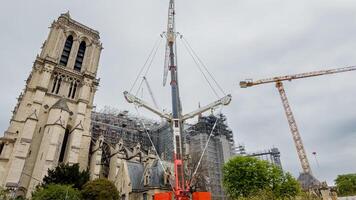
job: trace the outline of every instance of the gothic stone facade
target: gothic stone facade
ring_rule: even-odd
[[[113,145],[101,135],[93,144],[90,162],[90,179],[106,178],[114,183],[121,195],[121,200],[144,200],[153,199],[153,194],[163,192],[168,192],[172,190],[171,185],[173,182],[172,177],[173,167],[173,163],[165,161],[160,162],[156,153],[153,148],[146,150],[141,149],[141,144],[139,143],[133,146],[124,143],[122,137],[119,142]],[[104,156],[110,157],[109,164],[108,173],[102,173],[105,171],[105,167],[102,162]],[[110,155],[103,154],[104,145],[108,145],[109,151],[106,152]]]
[[[102,48],[98,31],[92,29],[74,20],[67,13],[62,15],[52,23],[48,37],[44,43],[40,54],[36,58],[25,88],[18,99],[18,103],[13,112],[9,127],[0,140],[0,186],[15,189],[20,194],[29,196],[33,190],[41,181],[49,168],[53,168],[61,162],[70,163],[79,163],[82,169],[86,169],[89,164],[89,149],[91,140],[90,129],[90,119],[94,95],[99,82],[96,77],[100,55]]]

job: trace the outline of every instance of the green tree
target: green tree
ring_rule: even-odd
[[[63,163],[59,165],[54,169],[50,169],[48,170],[48,174],[44,177],[43,181],[42,186],[45,187],[50,184],[54,184],[71,185],[74,187],[72,188],[82,189],[83,185],[89,180],[90,175],[88,170],[80,171],[79,166],[79,164],[70,165],[68,164],[63,164]]]
[[[0,187],[0,199],[3,200],[10,200],[10,194],[9,190],[5,189]]]
[[[301,192],[301,188],[299,182],[289,173],[284,173],[283,175],[282,173],[281,181],[277,183],[278,185],[278,189],[274,190],[277,197],[281,198],[285,198],[290,199],[296,197]]]
[[[356,174],[346,174],[342,175],[338,175],[338,176],[335,181],[336,186],[338,191],[339,196],[351,196],[356,194]]]
[[[88,200],[117,200],[119,197],[119,193],[117,189],[114,184],[110,181],[106,179],[96,179],[85,184],[81,192],[82,194],[83,199]]]
[[[228,194],[235,199],[251,198],[270,199],[284,199],[293,198],[300,193],[300,185],[289,173],[285,173],[279,168],[265,161],[250,157],[245,157],[237,156],[228,161],[224,166],[223,171],[223,184]]]
[[[50,184],[45,187],[41,187],[36,190],[32,195],[32,200],[80,200],[81,196],[80,192],[76,189],[69,185],[51,184]]]
[[[7,189],[0,187],[0,200],[25,200],[25,198],[20,196],[21,197],[15,197],[17,198],[13,197],[13,195],[14,191],[9,189]]]

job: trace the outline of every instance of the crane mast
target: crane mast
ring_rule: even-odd
[[[170,85],[171,87],[171,93],[172,113],[170,114],[165,113],[150,105],[146,102],[126,91],[124,91],[124,95],[127,101],[134,104],[139,107],[143,107],[148,110],[156,114],[170,122],[172,127],[173,135],[174,157],[174,174],[175,180],[173,188],[174,195],[176,200],[190,200],[190,183],[185,181],[184,165],[183,160],[183,148],[182,137],[184,121],[207,111],[215,108],[218,106],[228,105],[231,101],[231,95],[229,94],[205,106],[184,115],[182,113],[179,91],[177,67],[177,61],[176,38],[178,33],[175,30],[175,5],[174,0],[170,0],[169,4],[167,32],[165,34],[167,41],[165,55],[165,59],[163,81],[163,85],[165,85],[169,70],[171,77]],[[146,81],[146,83],[151,92],[151,89]]]
[[[240,87],[245,88],[263,84],[271,83],[275,83],[279,93],[285,112],[292,135],[303,172],[300,177],[302,184],[303,188],[307,188],[315,185],[320,183],[312,176],[312,172],[302,140],[300,134],[298,130],[297,124],[287,98],[287,96],[282,82],[285,81],[292,81],[292,80],[305,78],[318,76],[338,73],[352,71],[356,71],[356,66],[350,66],[348,67],[338,68],[334,69],[324,70],[310,72],[291,75],[281,76],[263,79],[258,80],[254,81],[252,79],[248,79],[240,82]]]
[[[287,98],[286,93],[284,89],[283,84],[283,83],[279,81],[277,82],[276,83],[276,88],[278,89],[282,102],[285,112],[289,125],[293,138],[296,148],[299,159],[304,173],[308,173],[311,174],[311,170],[307,156],[298,128],[292,111]]]
[[[173,135],[174,157],[174,167],[175,181],[174,190],[177,200],[183,200],[189,198],[188,190],[185,185],[184,176],[183,152],[182,143],[182,128],[181,111],[177,73],[176,49],[175,46],[176,39],[175,24],[175,7],[174,0],[170,0],[169,4],[168,15],[168,21],[166,37],[167,37],[167,45],[169,52],[169,58],[168,65],[171,77],[171,81],[170,84],[171,88],[172,108],[172,125]]]

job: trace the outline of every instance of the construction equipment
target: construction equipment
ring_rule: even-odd
[[[151,98],[153,102],[155,107],[158,109],[159,109],[157,102],[154,96],[151,88],[148,82],[146,77],[144,75],[143,77],[143,81],[144,81],[146,85]]]
[[[175,4],[174,0],[170,0],[169,4],[168,15],[167,30],[166,35],[165,35],[167,40],[165,54],[164,68],[163,81],[163,86],[165,86],[167,80],[168,72],[169,71],[171,66],[168,65],[171,64],[172,59],[176,60],[177,58],[175,53],[176,51],[176,45],[175,40],[176,42],[175,22]]]
[[[276,166],[281,168],[282,170],[282,166],[280,158],[280,152],[278,148],[273,148],[271,149],[259,152],[255,152],[247,154],[247,156],[252,157],[258,157],[263,159],[264,158]]]
[[[190,183],[185,181],[185,173],[183,159],[184,156],[183,151],[182,136],[183,128],[183,124],[185,120],[193,117],[221,105],[226,105],[230,103],[231,99],[231,95],[227,95],[219,100],[190,113],[186,115],[182,115],[182,110],[179,92],[177,69],[177,59],[176,38],[179,33],[175,31],[175,5],[174,0],[169,1],[167,32],[165,34],[167,40],[166,47],[163,81],[163,85],[165,85],[169,70],[171,76],[171,80],[170,84],[171,88],[172,108],[172,113],[170,114],[164,113],[153,107],[147,103],[126,91],[124,93],[125,98],[129,103],[133,103],[137,106],[141,106],[147,109],[165,119],[171,123],[173,134],[174,156],[174,173],[175,183],[173,187],[173,192],[176,200],[190,200]]]
[[[311,72],[303,73],[292,75],[281,76],[263,79],[258,80],[254,82],[251,78],[240,82],[240,87],[245,88],[263,84],[271,83],[275,83],[277,89],[278,89],[282,102],[287,118],[296,148],[303,172],[298,179],[301,181],[303,188],[309,188],[315,185],[320,185],[320,183],[317,179],[313,177],[309,162],[307,156],[301,137],[299,133],[297,125],[287,98],[285,90],[282,82],[287,80],[290,81],[297,79],[299,79],[317,76],[332,74],[351,71],[356,71],[356,66],[352,66],[348,67],[334,69],[315,71]]]

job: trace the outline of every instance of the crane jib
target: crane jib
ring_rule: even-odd
[[[245,81],[241,81],[240,83],[240,87],[242,88],[251,87],[251,86],[263,84],[276,82],[281,81],[289,81],[297,79],[312,77],[317,76],[332,74],[346,72],[350,71],[354,71],[356,70],[356,66],[348,66],[350,67],[345,67],[333,69],[316,71],[303,73],[292,75],[279,76],[270,78],[262,79],[254,81],[251,79],[246,79]]]

